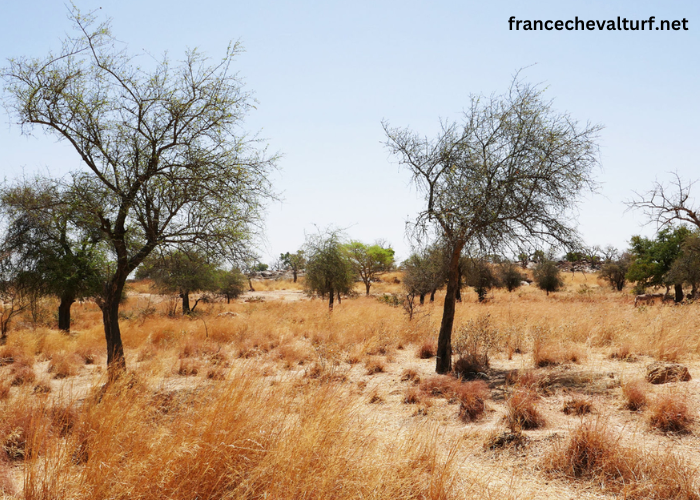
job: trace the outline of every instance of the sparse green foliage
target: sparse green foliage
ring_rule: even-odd
[[[417,236],[424,237],[436,232],[448,247],[448,282],[437,353],[436,372],[445,374],[451,370],[451,340],[459,282],[459,261],[464,249],[487,253],[503,253],[505,249],[530,245],[533,238],[573,247],[577,237],[566,216],[582,190],[591,186],[591,172],[597,161],[597,134],[601,127],[589,125],[580,127],[569,115],[555,112],[550,102],[544,99],[542,89],[519,82],[517,78],[503,95],[472,96],[461,123],[444,123],[437,137],[432,140],[408,129],[392,128],[384,122],[387,145],[400,164],[410,171],[417,189],[424,195],[426,203],[414,226]]]
[[[551,292],[556,292],[565,284],[560,277],[560,270],[554,262],[549,260],[546,260],[539,264],[534,270],[533,274],[535,282],[539,288],[546,291],[547,295]]]
[[[53,182],[38,178],[32,181],[25,180],[4,188],[0,193],[0,209],[7,225],[0,247],[3,254],[11,256],[6,265],[16,265],[31,307],[36,308],[37,299],[44,295],[55,295],[61,300],[58,309],[58,328],[69,332],[71,306],[77,299],[100,296],[106,269],[104,250],[101,244],[100,233],[96,228],[85,225],[81,218],[80,209],[71,203],[70,196]]]
[[[604,263],[598,275],[600,278],[609,282],[612,288],[618,291],[622,291],[626,282],[626,276],[630,266],[631,256],[627,253],[623,253],[620,257],[614,260],[610,260]]]
[[[296,252],[291,254],[287,252],[283,254],[280,254],[280,260],[282,264],[292,271],[293,277],[293,282],[297,283],[298,273],[304,269],[306,265],[306,258],[303,250],[299,250]]]
[[[682,279],[679,283],[673,281],[674,276],[667,275],[673,264],[680,254],[683,241],[691,234],[690,230],[682,226],[677,228],[665,228],[659,232],[654,240],[638,236],[633,236],[631,242],[632,261],[625,277],[630,281],[636,282],[636,291],[642,294],[647,287],[654,286],[667,286],[676,285],[676,301],[682,300]]]
[[[502,286],[506,288],[510,293],[521,286],[522,282],[525,278],[523,274],[519,270],[516,264],[510,262],[506,262],[498,265],[498,277]]]
[[[305,281],[305,286],[307,293],[319,295],[323,297],[329,296],[329,310],[333,310],[335,296],[340,301],[341,294],[350,294],[354,285],[355,275],[350,261],[344,249],[338,232],[331,231],[326,234],[321,234],[308,238],[306,245],[305,252],[308,257]]]
[[[488,291],[499,284],[498,277],[494,272],[491,265],[483,259],[466,258],[465,260],[464,271],[467,285],[473,287],[478,296],[479,303],[485,301]]]
[[[196,246],[217,258],[242,258],[252,233],[261,221],[263,201],[272,195],[268,175],[277,160],[260,149],[257,139],[245,136],[239,125],[254,102],[231,67],[240,48],[233,44],[220,61],[212,65],[199,51],[188,51],[180,65],[171,64],[166,56],[143,69],[137,65],[111,33],[109,22],[97,24],[94,14],[82,15],[74,6],[70,14],[78,36],[67,36],[59,51],[38,59],[15,57],[3,71],[8,106],[18,123],[27,131],[37,129],[68,143],[76,152],[82,167],[66,177],[73,203],[90,226],[98,228],[111,250],[111,271],[98,302],[102,310],[110,374],[120,374],[126,366],[119,324],[119,303],[128,276],[157,246]]]
[[[394,260],[394,250],[381,244],[368,245],[357,241],[352,241],[343,247],[346,252],[355,273],[364,282],[366,289],[366,296],[370,293],[371,282],[376,279],[379,274],[389,271],[393,268]]]
[[[220,270],[217,271],[217,286],[216,293],[217,293],[225,297],[229,304],[231,299],[239,297],[245,290],[247,279],[243,273],[238,268],[234,268],[228,271]]]
[[[695,300],[698,296],[698,291],[700,287],[700,237],[696,233],[687,236],[681,245],[681,252],[672,264],[665,278],[667,282],[686,284],[691,287],[691,297]]]
[[[219,290],[219,275],[216,264],[211,262],[203,255],[193,250],[187,251],[176,251],[154,256],[144,261],[139,270],[138,277],[143,278],[147,277],[153,279],[157,287],[164,293],[177,293],[182,300],[182,314],[188,314],[194,311],[203,296],[196,299],[194,305],[190,306],[190,293],[197,292],[213,292]]]
[[[423,304],[426,295],[430,294],[432,302],[434,298],[434,293],[444,285],[447,275],[445,249],[439,245],[434,245],[413,254],[402,264],[404,271],[404,279],[403,284],[408,293],[413,296],[418,295],[421,304]]]

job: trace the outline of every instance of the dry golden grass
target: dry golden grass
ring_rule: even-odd
[[[663,432],[676,433],[687,433],[691,432],[691,427],[694,421],[693,412],[689,405],[687,396],[677,391],[672,392],[670,391],[656,396],[649,408],[649,423],[652,428],[657,429]]]
[[[635,379],[637,380],[632,380],[622,385],[622,390],[625,401],[624,407],[632,411],[637,411],[647,406],[648,400],[649,384],[643,379]]]
[[[35,326],[18,321],[6,346],[0,347],[0,441],[10,461],[0,459],[0,491],[32,499],[67,498],[392,498],[401,499],[504,498],[597,498],[602,484],[610,494],[633,498],[697,498],[696,474],[700,456],[689,435],[663,424],[661,433],[648,426],[657,407],[670,408],[647,382],[619,384],[619,380],[638,380],[650,359],[682,359],[694,371],[698,368],[700,307],[695,306],[634,308],[629,294],[613,292],[579,273],[565,276],[566,290],[548,296],[531,286],[514,292],[494,291],[486,304],[479,304],[473,291],[465,290],[455,318],[455,329],[488,315],[494,341],[484,371],[490,381],[467,382],[434,374],[434,360],[415,355],[426,345],[433,349],[440,323],[443,293],[417,309],[412,322],[402,309],[362,295],[343,300],[330,315],[325,301],[276,299],[302,289],[285,282],[254,282],[255,287],[269,291],[263,302],[200,303],[195,316],[168,315],[168,300],[148,296],[148,284],[134,284],[120,321],[130,375],[103,390],[105,354],[100,312],[94,303],[75,304],[71,335],[60,334],[49,324]],[[594,400],[597,417],[609,419],[619,435],[590,423],[561,440],[574,420],[561,415],[562,402],[579,416]],[[497,460],[495,446],[483,451],[484,435],[502,435],[504,414],[520,452]],[[401,293],[400,274],[389,274],[372,286],[372,293]],[[634,388],[652,403],[643,417],[622,410],[623,405],[641,401]],[[693,380],[681,399],[690,417],[700,397]],[[680,413],[677,406],[661,414],[667,423]],[[539,358],[553,360],[550,366],[531,368]],[[620,363],[632,352],[641,363]],[[675,452],[664,453],[671,443],[679,443]],[[565,480],[551,482],[551,473]]]

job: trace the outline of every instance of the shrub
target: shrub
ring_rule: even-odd
[[[663,432],[676,433],[689,433],[693,420],[692,414],[685,396],[677,393],[665,393],[667,394],[658,395],[650,406],[649,422],[650,426]]]
[[[626,408],[632,411],[638,411],[647,405],[647,387],[648,385],[646,381],[642,379],[636,379],[622,385],[622,392],[625,399],[625,408]]]
[[[477,420],[483,416],[485,409],[485,402],[489,395],[489,389],[486,383],[482,381],[474,381],[470,382],[462,383],[455,388],[455,398],[460,402],[459,417],[465,422],[469,422]]]
[[[77,375],[80,366],[83,362],[82,358],[76,354],[69,354],[61,352],[63,353],[57,353],[53,355],[48,367],[48,372],[53,374],[54,379],[61,379]]]
[[[437,348],[437,343],[433,340],[427,340],[420,346],[417,352],[417,357],[420,359],[429,359],[435,356]]]
[[[579,416],[584,415],[590,413],[593,407],[592,402],[588,399],[577,395],[566,401],[562,410],[566,415],[575,415]]]
[[[367,370],[367,375],[373,375],[379,373],[385,372],[385,366],[383,360],[377,357],[369,357],[365,362],[365,366]]]
[[[555,292],[564,286],[564,282],[560,279],[560,271],[554,262],[547,260],[537,265],[533,273],[534,280],[539,288],[546,291],[547,295],[551,292]]]
[[[410,387],[405,391],[404,395],[403,404],[417,404],[421,402],[420,390],[414,387]]]
[[[525,388],[515,389],[506,402],[506,423],[513,433],[523,429],[533,429],[541,427],[545,425],[545,420],[537,408],[539,397],[534,390]]]

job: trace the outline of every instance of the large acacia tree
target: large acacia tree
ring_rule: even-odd
[[[441,132],[432,140],[408,129],[384,126],[389,150],[412,175],[415,186],[425,197],[426,205],[417,218],[414,228],[422,237],[434,230],[447,243],[449,259],[446,297],[438,341],[436,372],[445,373],[451,370],[451,338],[459,276],[459,261],[464,249],[494,253],[509,246],[511,251],[533,246],[539,240],[548,240],[553,244],[572,244],[577,238],[570,215],[580,192],[592,186],[592,171],[598,160],[597,134],[602,127],[588,124],[581,126],[567,114],[556,112],[549,101],[543,100],[543,89],[519,82],[516,77],[506,94],[487,97],[474,95],[460,123],[442,123]]]
[[[143,60],[140,67],[112,35],[108,21],[98,24],[92,15],[83,16],[74,9],[71,15],[77,34],[65,37],[60,51],[40,58],[13,58],[3,73],[10,108],[24,132],[41,131],[71,145],[82,163],[65,182],[87,222],[97,226],[111,249],[110,275],[104,284],[98,303],[102,311],[110,373],[116,374],[126,366],[118,321],[119,301],[128,275],[159,245],[198,247],[209,254],[235,254],[250,236],[261,215],[261,202],[272,193],[266,177],[276,160],[259,147],[259,142],[240,131],[241,121],[254,102],[231,67],[239,48],[231,45],[222,60],[212,64],[196,50],[187,52],[183,62]]]

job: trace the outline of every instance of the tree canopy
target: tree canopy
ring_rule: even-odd
[[[366,296],[370,293],[371,282],[376,279],[379,274],[389,271],[393,268],[394,260],[394,250],[389,247],[379,244],[368,245],[358,241],[351,241],[343,247],[347,253],[351,265],[355,274],[360,277],[366,288]]]
[[[331,231],[330,232],[309,237],[305,247],[305,253],[308,257],[306,269],[305,288],[308,293],[314,293],[324,297],[329,296],[329,310],[333,311],[335,296],[340,300],[341,294],[350,294],[354,285],[355,275],[350,261],[344,249],[340,236],[337,232]]]
[[[237,44],[229,47],[223,59],[213,64],[197,50],[187,52],[182,63],[174,64],[167,57],[139,66],[112,34],[108,20],[98,24],[93,14],[83,15],[73,7],[72,20],[78,34],[64,38],[60,51],[40,58],[16,57],[2,72],[11,111],[24,132],[41,131],[71,145],[81,163],[68,179],[54,181],[64,185],[85,219],[98,228],[110,248],[111,274],[103,286],[98,303],[102,309],[110,374],[121,372],[125,365],[118,319],[119,302],[127,277],[156,247],[162,245],[198,247],[211,255],[229,259],[241,254],[261,221],[263,202],[272,195],[268,175],[277,158],[267,154],[258,141],[241,130],[241,122],[254,103],[231,66],[240,49]]]
[[[601,127],[588,124],[581,126],[567,114],[556,112],[540,88],[522,83],[516,78],[506,93],[487,97],[473,95],[460,123],[442,122],[441,132],[432,140],[408,129],[393,128],[384,122],[388,149],[412,175],[414,184],[425,199],[426,204],[413,225],[414,234],[422,238],[434,231],[448,244],[450,254],[446,299],[438,343],[436,371],[444,374],[451,369],[451,339],[459,272],[459,259],[464,249],[480,254],[503,253],[506,248],[516,251],[543,241],[572,248],[578,238],[572,223],[571,213],[582,190],[593,187],[592,171],[598,160],[597,136]]]

